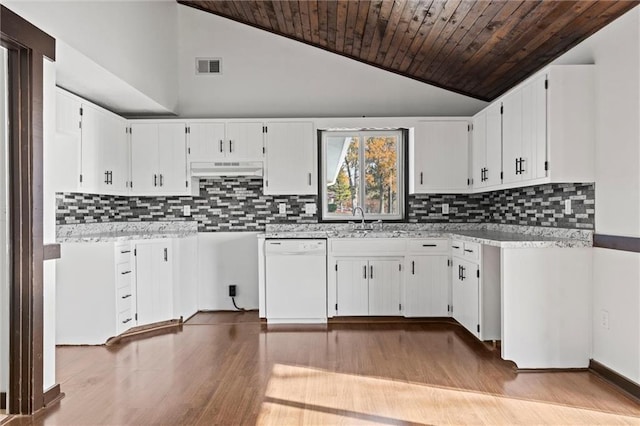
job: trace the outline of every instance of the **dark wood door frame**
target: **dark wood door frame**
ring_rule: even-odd
[[[9,359],[10,363],[8,411],[12,414],[31,414],[44,406],[45,400],[43,389],[43,159],[43,64],[44,56],[55,61],[55,41],[56,40],[0,4],[0,44],[8,50],[9,64],[8,96],[9,134],[9,194],[11,261]]]

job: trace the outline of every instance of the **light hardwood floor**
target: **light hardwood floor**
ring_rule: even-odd
[[[34,417],[14,418],[9,425],[60,425],[191,424],[210,425],[259,424],[271,425],[310,424],[640,424],[640,404],[589,372],[516,373],[513,367],[455,325],[426,323],[333,324],[328,327],[266,327],[260,324],[256,313],[200,313],[184,325],[182,331],[131,341],[108,347],[58,347],[58,379],[66,396],[59,404]]]

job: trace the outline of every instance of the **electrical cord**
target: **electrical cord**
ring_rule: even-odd
[[[231,297],[232,299],[233,304],[235,308],[239,311],[243,311],[242,312],[246,311],[246,309],[238,307],[235,301],[235,297]]]

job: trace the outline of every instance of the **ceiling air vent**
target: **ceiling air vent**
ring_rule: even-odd
[[[196,58],[196,74],[221,74],[221,58]]]

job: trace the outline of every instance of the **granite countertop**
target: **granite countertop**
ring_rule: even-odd
[[[268,225],[262,237],[270,239],[321,238],[451,238],[505,248],[582,247],[592,247],[593,231],[589,230],[490,224],[397,224],[386,224],[380,229],[365,231],[352,230],[352,225],[344,224],[275,225]]]
[[[121,222],[86,224],[58,225],[56,228],[56,241],[59,243],[82,242],[113,242],[144,239],[177,238],[182,238],[194,235],[197,235],[197,222],[189,221],[175,221],[171,222]]]

